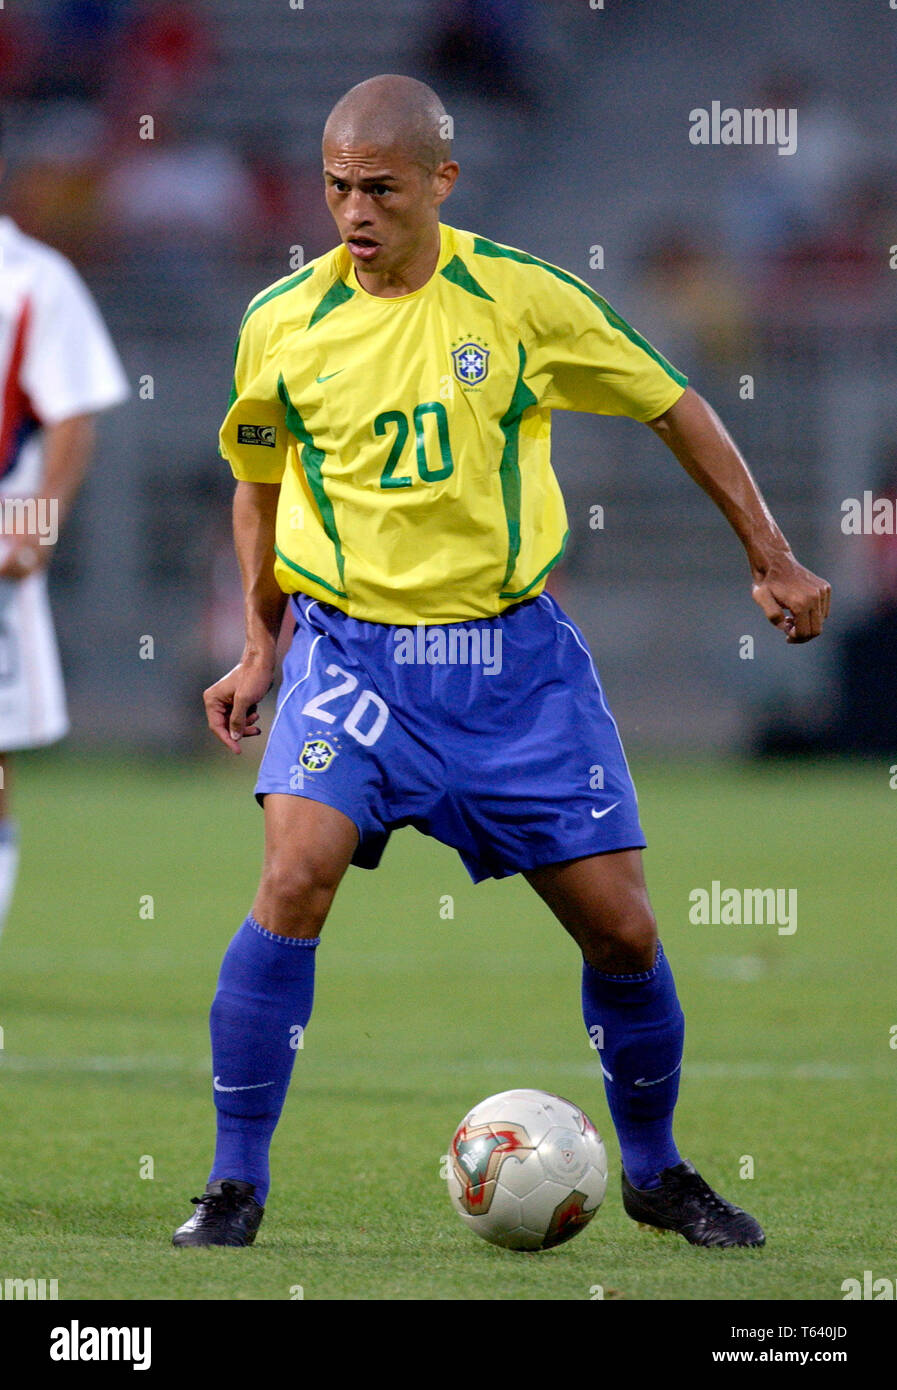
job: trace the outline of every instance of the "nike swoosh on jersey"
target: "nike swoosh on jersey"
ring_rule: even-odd
[[[591,814],[593,818],[600,819],[621,804],[619,801],[613,804],[602,811],[596,811],[593,807],[591,810]]]
[[[659,1078],[650,1081],[644,1078],[637,1079],[634,1084],[638,1087],[647,1087],[656,1085],[674,1075],[681,1068],[681,1061],[672,1071]]]
[[[256,1089],[265,1088],[275,1084],[273,1080],[265,1083],[256,1083],[251,1085],[241,1086],[224,1086],[219,1083],[219,1076],[213,1077],[213,1086],[216,1091],[229,1093],[251,1089]]]
[[[316,383],[322,383],[330,379],[341,372],[346,369],[337,369],[337,371],[316,378]]]

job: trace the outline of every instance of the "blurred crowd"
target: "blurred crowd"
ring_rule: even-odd
[[[38,16],[6,11],[0,30],[0,82],[16,139],[6,155],[13,162],[3,201],[23,229],[52,243],[81,265],[122,262],[147,269],[182,287],[202,276],[211,256],[261,263],[272,253],[282,260],[285,241],[295,240],[309,257],[332,245],[332,228],[320,195],[320,170],[313,150],[291,151],[275,117],[265,130],[255,109],[244,133],[221,133],[212,105],[207,119],[201,95],[214,90],[218,54],[213,10],[189,0],[49,0]],[[481,87],[489,98],[526,108],[538,103],[538,93],[525,74],[532,66],[525,53],[531,0],[454,0],[429,11],[420,31],[419,66],[458,88]]]
[[[181,280],[198,273],[210,254],[262,260],[274,240],[282,251],[286,227],[308,220],[310,171],[286,163],[276,139],[266,140],[257,132],[236,143],[196,117],[197,96],[215,78],[215,31],[201,7],[183,0],[56,0],[39,19],[14,13],[0,27],[0,78],[17,137],[8,154],[13,164],[5,198],[7,209],[24,229],[52,243],[81,265],[120,261],[148,264]],[[321,218],[312,219],[312,232],[320,239],[325,233]]]
[[[187,0],[51,0],[37,18],[7,9],[0,30],[0,84],[20,119],[5,203],[20,224],[83,263],[160,257],[175,275],[188,276],[210,253],[262,261],[273,245],[282,250],[287,227],[311,255],[325,249],[333,237],[321,202],[315,152],[284,149],[284,131],[260,129],[255,116],[245,135],[222,135],[213,118],[204,123],[197,94],[215,87],[216,33],[204,8]],[[772,157],[768,147],[727,147],[714,207],[699,222],[688,199],[645,237],[639,264],[644,289],[693,349],[710,363],[742,354],[754,320],[762,316],[875,318],[891,276],[888,253],[897,219],[897,158],[889,144],[883,149],[814,77],[785,66],[744,92],[743,106],[797,109],[799,155]],[[529,39],[537,20],[530,0],[448,0],[428,10],[420,35],[419,66],[452,93],[466,90],[532,114],[540,102],[539,74]]]
[[[766,146],[728,146],[718,186],[697,220],[690,205],[681,216],[652,229],[641,251],[642,287],[696,360],[711,367],[744,361],[758,324],[840,326],[884,325],[893,317],[895,277],[890,262],[897,224],[897,151],[863,129],[837,98],[809,75],[789,67],[772,73],[743,97],[744,108],[797,110],[797,155],[777,155]]]

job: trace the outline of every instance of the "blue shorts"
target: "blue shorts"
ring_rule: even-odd
[[[334,607],[300,594],[291,599],[298,626],[284,664],[282,685],[255,791],[260,804],[267,793],[298,794],[333,806],[355,822],[359,837],[352,863],[375,869],[393,830],[408,824],[457,850],[474,882],[575,858],[645,845],[634,788],[617,730],[583,635],[549,595],[543,593],[490,619],[407,628],[353,619]]]

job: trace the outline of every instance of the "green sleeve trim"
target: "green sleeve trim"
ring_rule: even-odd
[[[521,539],[520,528],[521,486],[519,466],[519,433],[520,419],[524,410],[537,404],[537,398],[523,380],[526,356],[522,343],[518,343],[519,370],[513,394],[507,410],[499,424],[505,440],[500,463],[499,474],[509,538],[507,566],[502,580],[502,585],[507,583],[515,568],[520,548]]]
[[[577,277],[551,264],[531,255],[477,236],[474,239],[474,253],[488,257],[509,259],[518,263],[538,266],[561,281],[577,289],[599,309],[610,324],[643,351],[683,388],[688,385],[688,378],[681,373],[599,295]]]
[[[342,279],[338,278],[333,283],[315,308],[306,326],[309,330],[333,310],[354,297],[354,292]]]
[[[290,568],[337,596],[348,599],[348,594],[342,590],[334,587],[317,575],[298,565],[282,552],[275,543],[275,553],[282,562]]]
[[[440,273],[449,281],[473,295],[494,303],[493,298],[475,279],[459,256],[455,255],[451,261],[447,263]]]
[[[344,586],[344,557],[334,515],[332,503],[325,490],[322,471],[325,454],[316,444],[291,400],[282,373],[278,379],[278,394],[285,407],[285,418],[287,427],[301,445],[300,457],[309,486],[320,513],[325,532],[333,545],[340,584]],[[342,592],[334,588],[333,592]]]
[[[261,307],[275,298],[291,290],[306,280],[314,273],[315,265],[309,265],[295,275],[273,287],[251,303],[247,309],[240,326],[241,333],[250,317]]]
[[[498,596],[503,599],[515,599],[524,597],[563,557],[569,535],[569,529],[564,535],[560,549],[557,553],[543,568],[528,585],[518,591],[512,592],[502,591]]]
[[[227,414],[236,402],[239,394],[236,383],[236,365],[242,329],[238,333],[234,349],[234,367],[231,386],[227,406]]]

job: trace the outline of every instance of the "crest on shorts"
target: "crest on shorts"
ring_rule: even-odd
[[[336,751],[326,739],[320,737],[308,740],[304,744],[299,759],[299,765],[308,772],[323,772],[328,768],[336,755]]]
[[[451,355],[455,377],[462,385],[473,386],[481,384],[488,375],[490,352],[482,343],[474,340],[468,340],[451,350]]]

